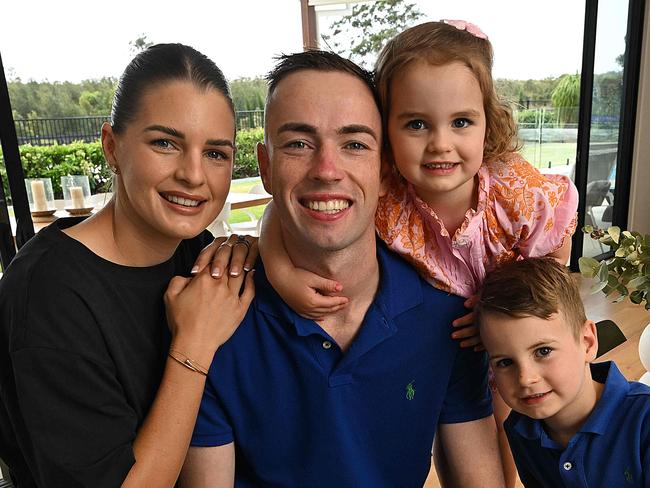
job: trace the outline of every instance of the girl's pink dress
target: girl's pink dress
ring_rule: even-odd
[[[411,184],[395,180],[386,196],[381,199],[376,216],[377,232],[390,248],[402,255],[418,269],[421,275],[435,287],[465,297],[473,296],[478,290],[488,270],[496,264],[505,260],[544,256],[560,248],[575,230],[578,193],[570,179],[560,175],[543,175],[515,152],[500,161],[483,165],[478,172],[479,191],[477,208],[468,210],[463,223],[453,236],[449,235],[442,222],[431,208],[417,196]]]

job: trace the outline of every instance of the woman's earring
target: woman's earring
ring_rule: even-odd
[[[119,173],[119,168],[115,167],[117,166],[110,165],[110,170],[113,174],[118,175]]]

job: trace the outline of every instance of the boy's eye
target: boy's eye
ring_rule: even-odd
[[[465,118],[457,118],[459,119],[455,119],[452,123],[453,128],[465,128],[470,126],[471,125],[471,121],[469,119]]]
[[[512,365],[512,360],[507,358],[503,359],[498,360],[496,363],[495,362],[497,368],[504,368],[508,366]]]
[[[410,129],[417,130],[421,130],[425,128],[425,124],[424,121],[417,119],[419,120],[415,120],[409,121],[406,126]]]
[[[535,355],[538,357],[544,357],[549,356],[553,349],[549,347],[544,346],[546,347],[541,347],[535,350]]]

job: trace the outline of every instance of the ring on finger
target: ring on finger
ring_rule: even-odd
[[[234,245],[234,243],[230,242],[230,239],[227,239],[227,240],[220,244],[219,247],[226,246],[232,248]]]
[[[251,246],[251,245],[249,241],[247,240],[245,235],[238,235],[236,240],[234,244],[234,246],[241,244],[245,245],[249,251]]]

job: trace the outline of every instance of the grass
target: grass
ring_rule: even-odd
[[[234,192],[247,193],[254,185],[261,183],[261,178],[257,178],[241,180],[233,180],[231,183],[230,191]],[[235,223],[244,222],[250,220],[250,216],[242,209],[231,210],[230,218],[227,220],[231,223]],[[259,205],[261,206],[250,207],[246,209],[259,219],[262,215],[266,206],[267,205]]]
[[[567,165],[567,160],[571,163],[575,163],[577,143],[543,143],[540,149],[540,145],[535,143],[527,143],[521,151],[522,156],[534,166],[539,168],[542,167],[549,167],[563,165]]]

